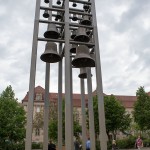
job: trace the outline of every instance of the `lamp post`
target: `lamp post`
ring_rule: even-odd
[[[42,61],[46,63],[45,87],[44,128],[44,139],[43,146],[44,150],[47,150],[48,138],[48,125],[49,93],[49,82],[50,64],[59,62],[58,79],[58,146],[59,150],[63,149],[62,148],[62,78],[63,74],[62,69],[62,61],[64,58],[65,88],[65,149],[68,150],[73,149],[73,110],[72,87],[73,83],[72,78],[72,68],[85,68],[86,72],[87,83],[88,89],[88,100],[89,118],[90,122],[89,127],[91,142],[91,150],[95,150],[95,139],[94,118],[93,113],[92,90],[91,67],[94,67],[96,72],[97,90],[98,97],[99,119],[101,150],[107,150],[107,144],[106,131],[105,120],[104,105],[102,83],[101,70],[99,49],[96,17],[95,6],[95,0],[80,1],[82,0],[57,0],[56,5],[52,5],[53,0],[43,0],[47,5],[49,2],[49,7],[41,6],[41,0],[36,0],[36,6],[34,27],[33,40],[31,63],[30,77],[29,92],[28,109],[27,122],[26,137],[25,150],[31,150],[32,134],[33,113],[35,80],[36,68],[37,46],[39,41],[47,42],[45,47],[45,51],[40,57]],[[82,118],[82,134],[83,143],[85,144],[85,115],[84,90],[84,79],[81,79],[81,84],[78,86],[81,86]],[[49,24],[47,30],[44,34],[44,37],[38,37],[39,23]],[[40,18],[40,11],[44,10],[43,19]],[[93,59],[90,54],[91,52],[95,55]],[[79,6],[80,9],[77,9],[76,6]],[[48,17],[48,20],[44,19]],[[85,149],[85,146],[82,147]]]

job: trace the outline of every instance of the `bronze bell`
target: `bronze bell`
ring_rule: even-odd
[[[86,67],[82,68],[80,68],[80,74],[77,76],[82,79],[83,79],[87,78],[87,74]],[[92,78],[92,73],[91,76]]]
[[[93,52],[94,53],[90,53],[90,55],[94,60],[95,62],[96,57],[95,59],[95,53]],[[95,63],[92,65],[94,66],[90,66],[93,67],[95,67]],[[92,50],[91,49],[91,51],[92,51]]]
[[[88,26],[92,24],[92,23],[89,16],[88,15],[84,15],[83,18],[80,23],[83,25],[88,25]]]
[[[61,5],[61,1],[59,0],[57,0],[56,4],[57,2],[57,5]]]
[[[49,3],[49,0],[44,0],[45,3]]]
[[[94,66],[95,62],[93,58],[90,57],[92,56],[90,56],[88,47],[84,45],[81,45],[77,47],[76,51],[76,55],[72,62],[72,65],[75,67],[80,68],[85,67],[89,67]]]
[[[62,13],[61,12],[57,12],[56,18],[59,19],[63,18],[62,17]]]
[[[89,5],[85,4],[84,3],[83,8],[85,11],[88,11],[89,7]]]
[[[77,5],[74,1],[72,5],[74,7],[76,7]]]
[[[90,38],[89,37],[86,33],[86,28],[80,27],[79,27],[77,31],[77,34],[74,39],[76,41],[85,42],[89,42]]]
[[[79,20],[78,19],[77,15],[75,14],[73,14],[72,20],[75,21]]]
[[[44,33],[44,37],[47,38],[58,39],[60,35],[58,31],[58,29],[57,29],[55,24],[52,23],[48,25],[48,30]]]
[[[55,63],[60,61],[61,59],[60,55],[57,53],[57,47],[56,43],[52,42],[47,42],[47,43],[45,47],[45,52],[41,55],[40,59],[41,57],[41,60],[47,63]]]
[[[72,53],[76,53],[76,51],[77,45],[75,44],[71,44],[70,52]]]
[[[71,38],[74,39],[76,35],[76,30],[73,30],[71,33]]]
[[[90,43],[94,43],[94,38],[92,38],[94,37],[90,38]],[[88,45],[88,48],[93,48],[93,45]]]
[[[44,18],[48,18],[49,16],[49,11],[47,10],[45,10],[43,16]]]

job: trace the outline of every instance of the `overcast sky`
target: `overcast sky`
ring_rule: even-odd
[[[139,86],[144,86],[146,91],[150,91],[150,27],[150,0],[96,0],[98,28],[100,50],[102,71],[103,89],[104,93],[108,94],[125,95],[135,95],[136,91]],[[35,4],[35,0],[8,0],[6,1],[1,1],[0,8],[0,93],[9,85],[11,85],[18,99],[22,101],[29,88],[29,82],[30,68],[32,44]],[[45,79],[45,63],[40,60],[40,56],[44,51],[45,42],[39,42],[38,50],[36,80],[36,86],[40,84],[43,88],[45,84],[44,77]],[[58,72],[57,64],[51,66],[51,71],[50,92],[57,92],[57,70]],[[79,70],[74,70],[74,81],[73,85],[74,92],[79,93],[80,91],[80,83],[78,77]],[[46,29],[46,26],[40,24],[40,31],[39,36],[42,36]],[[95,81],[93,81],[93,91],[96,87]]]

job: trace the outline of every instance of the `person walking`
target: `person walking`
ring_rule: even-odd
[[[114,139],[112,142],[112,150],[117,150],[116,141]]]
[[[142,150],[141,149],[143,146],[143,142],[140,136],[139,135],[135,142],[135,146],[138,150]]]
[[[77,137],[76,140],[74,142],[74,146],[75,150],[80,150],[80,146],[79,139]]]
[[[90,138],[88,138],[88,140],[86,142],[86,150],[90,150]]]
[[[56,145],[52,143],[52,141],[50,139],[48,146],[48,150],[56,150]]]

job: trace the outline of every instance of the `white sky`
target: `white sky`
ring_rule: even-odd
[[[150,82],[149,78],[150,74],[150,41],[149,43],[150,35],[150,0],[96,0],[96,6],[98,26],[99,41],[100,47],[101,60],[103,84],[104,93],[108,94],[127,95],[134,95],[139,86],[144,86],[146,91],[150,91]],[[7,0],[7,2],[1,0],[0,11],[0,93],[9,85],[11,85],[15,92],[16,96],[19,100],[22,100],[29,88],[30,63],[31,57],[32,43],[34,19],[35,5],[35,0],[24,0],[26,1],[18,0]],[[45,77],[45,63],[40,60],[40,56],[44,51],[44,43],[39,41],[36,82],[36,86],[40,85],[44,87],[45,83],[44,79]],[[57,92],[57,70],[58,72],[57,64],[51,66],[51,71],[50,92]],[[78,76],[79,70],[75,70],[73,77],[74,82],[73,85],[74,92],[79,93],[80,91],[80,85]],[[42,36],[46,29],[46,26],[40,24],[40,31],[39,35]],[[93,79],[93,91],[96,87],[95,82]]]

